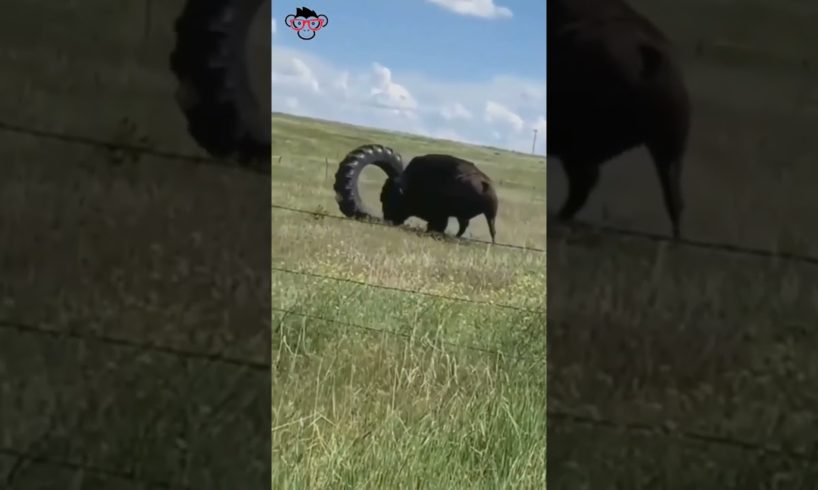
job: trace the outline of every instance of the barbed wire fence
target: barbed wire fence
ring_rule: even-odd
[[[598,416],[591,416],[571,411],[547,409],[546,415],[548,419],[614,431],[630,431],[681,439],[689,443],[712,444],[750,452],[769,454],[797,461],[814,462],[814,451],[803,449],[788,448],[781,445],[760,443],[727,436],[708,434],[684,429],[667,424],[661,425],[618,421]],[[206,353],[94,334],[67,333],[41,326],[25,324],[18,322],[0,321],[0,330],[12,330],[31,334],[85,341],[91,341],[120,347],[125,346],[139,353],[148,352],[157,352],[187,359],[195,359],[241,366],[253,371],[269,371],[272,367],[265,363],[225,357],[221,352]],[[63,460],[23,451],[10,447],[0,447],[0,455],[12,457],[21,462],[40,463],[126,481],[146,483],[159,488],[191,488],[188,486],[165,481],[147,480],[132,470],[126,471],[107,468],[80,461]],[[408,338],[408,335],[329,318],[315,316],[281,308],[273,308],[273,310],[288,315],[298,315],[311,319],[357,329],[375,334]],[[503,358],[503,353],[482,348],[453,343],[446,343],[452,346]]]
[[[109,142],[95,138],[33,128],[0,121],[0,131],[15,133],[38,138],[60,141],[64,143],[93,147],[105,150],[118,150],[137,153],[167,160],[225,167],[260,173],[251,168],[238,166],[228,161],[202,156],[169,151],[143,146]],[[576,224],[588,230],[602,234],[641,239],[654,242],[664,242],[682,246],[766,259],[779,259],[809,265],[818,265],[818,256],[780,251],[774,251],[731,244],[688,239],[675,240],[671,237],[655,233],[594,223],[576,222]],[[272,203],[270,208],[297,213],[311,215],[316,218],[323,218],[353,221],[344,216],[297,208],[280,204]],[[504,243],[496,243],[492,246],[544,253],[546,249],[538,247]],[[379,220],[354,220],[355,222],[393,228],[395,227]],[[460,238],[460,242],[470,242],[489,245],[490,241],[471,238]]]
[[[603,430],[642,432],[681,439],[689,442],[721,445],[740,450],[774,454],[788,459],[811,462],[815,460],[815,451],[788,448],[725,436],[700,433],[676,427],[625,422],[564,410],[547,409],[547,417],[555,421],[590,426]],[[9,331],[70,341],[89,341],[131,349],[137,352],[154,352],[184,359],[194,359],[237,366],[253,371],[269,371],[272,367],[268,363],[226,356],[223,352],[204,352],[181,349],[176,347],[70,330],[58,330],[11,319],[0,321],[0,331]],[[129,152],[177,162],[238,168],[268,175],[264,170],[242,167],[229,162],[204,156],[167,151],[151,147],[106,141],[94,138],[46,130],[0,121],[0,131],[36,138],[101,149]],[[752,257],[759,259],[780,259],[806,265],[818,265],[818,257],[806,255],[757,249],[728,244],[688,240],[675,240],[662,235],[596,224],[582,224],[589,229],[602,234],[658,242],[668,242],[677,245]],[[46,464],[126,481],[148,484],[158,488],[190,488],[185,485],[168,482],[148,480],[133,471],[124,471],[101,467],[87,462],[65,460],[11,447],[0,447],[0,455],[14,458],[18,465],[22,462]],[[392,290],[404,294],[414,294],[450,301],[456,301],[535,314],[545,313],[543,309],[437,294],[425,291],[387,286],[275,266],[272,271],[284,274],[292,274],[348,283],[363,287]],[[412,335],[321,316],[289,308],[273,307],[273,311],[282,316],[297,316],[305,319],[374,334],[410,339]],[[392,226],[379,221],[350,220],[343,216],[324,213],[273,203],[271,207],[279,211],[310,215],[314,218],[338,219],[375,226]],[[506,243],[491,244],[487,241],[461,237],[459,242],[493,246],[498,248],[531,253],[546,253],[544,248]],[[515,358],[515,356],[482,346],[467,345],[440,341],[450,347],[502,358]],[[10,471],[6,478],[12,478],[16,471]]]
[[[546,414],[548,421],[591,427],[597,430],[634,432],[681,440],[688,444],[702,444],[720,446],[750,453],[771,455],[795,461],[815,462],[815,451],[801,448],[790,448],[783,445],[747,440],[731,436],[699,432],[667,424],[661,425],[622,421],[604,417],[584,414],[579,410],[551,409],[547,407]],[[577,221],[575,227],[606,235],[668,244],[712,252],[743,256],[759,260],[781,260],[807,265],[818,265],[818,257],[781,251],[773,251],[730,244],[687,239],[677,240],[660,234]],[[273,271],[283,274],[292,274],[352,284],[363,287],[389,290],[409,294],[416,294],[449,301],[456,301],[532,313],[538,313],[536,309],[524,306],[496,303],[389,286],[283,267],[275,266]],[[281,212],[298,214],[315,219],[333,219],[373,226],[395,227],[379,220],[353,220],[339,215],[273,203],[272,208]],[[314,320],[335,323],[373,333],[400,336],[409,339],[410,335],[352,324],[335,319],[289,311],[285,314],[299,314]],[[494,357],[518,358],[486,347],[447,343],[452,347],[482,353]],[[494,247],[529,253],[543,253],[547,250],[541,247],[502,243],[496,243]],[[470,238],[459,238],[458,243],[485,245],[491,242]],[[328,176],[328,161],[321,163],[325,166],[324,181]],[[407,226],[410,231],[423,231]],[[277,155],[279,165],[282,155]]]
[[[146,354],[161,354],[184,360],[193,360],[235,366],[257,372],[268,372],[270,368],[269,363],[227,356],[223,353],[231,347],[227,346],[219,352],[201,352],[155,343],[138,341],[114,336],[97,334],[62,328],[57,328],[4,319],[0,321],[0,331],[10,332],[60,340],[64,342],[90,342],[118,348],[125,348],[131,352],[125,360],[130,362]],[[33,464],[44,464],[64,469],[82,471],[96,476],[149,485],[153,488],[192,488],[188,485],[148,478],[133,469],[110,468],[83,461],[50,457],[45,454],[54,427],[49,427],[24,450],[8,446],[0,446],[0,455],[12,458],[14,462],[4,476],[5,488],[11,488],[17,477],[26,466]],[[115,367],[103,366],[93,374],[93,379],[97,379]],[[78,417],[77,424],[81,421],[82,417]],[[154,416],[162,412],[158,409]],[[151,414],[146,414],[146,418],[151,418]],[[91,384],[86,378],[86,385]]]

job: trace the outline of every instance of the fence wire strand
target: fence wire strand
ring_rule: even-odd
[[[689,248],[705,250],[766,260],[779,260],[813,266],[818,266],[818,257],[806,254],[800,254],[783,251],[776,251],[759,248],[746,247],[733,244],[683,238],[677,239],[661,234],[623,228],[602,224],[591,223],[575,219],[571,224],[557,225],[577,229],[582,229],[599,234],[631,238]]]
[[[0,456],[14,458],[32,463],[53,466],[68,470],[85,472],[97,476],[109,478],[114,478],[123,481],[151,486],[151,488],[176,489],[189,489],[192,487],[171,483],[166,481],[147,479],[130,471],[122,471],[89,464],[85,462],[79,462],[36,455],[37,456],[6,447],[0,447]]]
[[[10,331],[60,339],[69,339],[77,341],[91,341],[133,349],[137,356],[151,352],[169,355],[180,359],[204,361],[227,364],[240,367],[244,371],[271,371],[271,364],[227,357],[220,353],[206,353],[179,349],[151,343],[143,343],[125,339],[102,335],[72,331],[61,331],[16,321],[0,320],[0,330]],[[146,480],[138,475],[136,470],[118,470],[66,460],[46,457],[43,452],[48,447],[41,443],[51,436],[51,429],[47,431],[25,451],[7,447],[0,447],[0,455],[16,459],[4,478],[7,485],[11,486],[26,465],[37,464],[46,464],[73,470],[84,471],[98,476],[115,478],[136,483],[148,484],[157,488],[188,489],[188,485],[173,484],[161,481]],[[228,401],[224,396],[218,405],[222,405]],[[43,446],[42,450],[34,450],[33,446]],[[196,376],[201,376],[202,371]],[[214,414],[219,412],[214,410]]]
[[[270,208],[301,214],[309,215],[315,218],[326,218],[358,223],[382,227],[403,229],[415,232],[422,232],[423,230],[419,228],[406,225],[398,226],[392,225],[378,219],[357,219],[315,211],[312,211],[273,203]],[[447,239],[463,242],[469,242],[497,247],[514,249],[533,252],[544,253],[547,251],[542,248],[506,243],[492,243],[491,241],[472,238],[466,238],[462,237],[457,239],[446,236]]]
[[[696,248],[765,259],[775,259],[808,265],[818,266],[818,257],[812,255],[762,249],[724,243],[687,239],[675,240],[671,237],[660,234],[605,225],[576,221],[575,224],[583,228],[603,234],[635,238],[655,242],[663,242],[686,247]],[[232,163],[207,157],[185,154],[141,146],[115,143],[88,137],[27,127],[17,124],[0,121],[0,130],[40,138],[55,140],[70,144],[75,144],[109,150],[121,150],[150,155],[160,158],[249,170],[250,168],[236,165]],[[318,218],[338,219],[382,226],[393,226],[384,222],[373,220],[354,220],[341,216],[295,208],[278,204],[272,204],[271,208],[309,215]],[[496,243],[495,246],[545,253],[547,249],[512,244]],[[466,238],[460,240],[491,245],[491,241]]]
[[[658,434],[706,444],[726,446],[741,450],[767,453],[793,460],[815,463],[816,459],[814,452],[784,448],[781,444],[762,444],[740,439],[679,429],[674,427],[637,423],[624,423],[600,417],[593,417],[560,410],[547,410],[547,420],[595,427],[601,429]],[[220,353],[205,353],[93,334],[82,334],[72,331],[60,331],[19,322],[0,320],[0,329],[60,338],[97,341],[102,343],[166,354],[181,358],[203,360],[239,366],[257,371],[270,371],[271,364],[227,357]],[[268,173],[227,161],[142,146],[111,142],[89,137],[33,128],[0,121],[0,131],[106,150],[120,150],[153,156],[158,158]],[[762,259],[782,260],[807,265],[818,265],[818,257],[808,255],[746,247],[730,244],[688,239],[675,240],[669,236],[605,225],[577,222],[585,229],[602,234],[639,239]],[[11,448],[0,447],[0,455],[41,464],[45,464],[138,483],[148,484],[158,488],[190,488],[167,482],[147,480],[131,471],[118,471],[83,463],[61,460],[31,454]],[[413,294],[417,294],[455,301],[461,301],[534,313],[538,311],[516,306],[471,300],[456,297],[367,283],[360,281],[274,267],[279,272],[309,276]],[[292,315],[315,321],[321,321],[369,332],[413,340],[413,335],[371,327],[282,308],[272,307],[273,311],[286,315]],[[374,225],[392,226],[380,221],[351,220],[345,217],[290,207],[273,203],[271,208],[323,218],[338,219]],[[519,358],[486,348],[439,340],[441,344],[498,357]],[[546,249],[497,242],[494,246],[543,253]],[[460,240],[484,244],[492,244],[488,241],[468,238]]]
[[[362,325],[355,323],[327,317],[274,306],[272,310],[283,315],[284,318],[289,315],[297,316],[309,320],[329,323],[369,333],[389,336],[399,338],[406,340],[413,340],[421,338],[421,337],[406,333],[378,328]],[[499,358],[506,358],[516,360],[535,360],[531,357],[527,357],[517,356],[484,347],[458,343],[435,338],[434,342],[461,350],[477,352],[490,355]],[[544,355],[540,360],[545,361]]]
[[[269,174],[269,167],[265,172],[264,165],[244,165],[228,160],[221,160],[206,156],[188,154],[144,146],[113,142],[86,136],[75,135],[56,131],[32,128],[0,120],[0,131],[28,136],[75,145],[89,147],[108,151],[119,150],[168,160],[216,166],[217,167],[248,171],[263,174]]]
[[[516,311],[533,314],[544,314],[544,309],[540,310],[514,305],[466,298],[398,287],[372,283],[347,278],[331,276],[308,271],[297,270],[274,266],[271,271],[289,274],[351,284],[376,289],[399,292],[406,294],[411,294],[418,295],[455,302],[460,302]]]
[[[93,341],[116,346],[170,355],[178,358],[214,362],[260,370],[270,370],[269,363],[229,357],[217,352],[208,353],[182,349],[151,343],[144,343],[117,337],[87,333],[80,333],[72,330],[62,331],[12,320],[0,320],[0,330],[4,330],[50,337],[83,341]]]
[[[765,444],[727,436],[710,434],[678,428],[671,424],[661,425],[631,422],[622,422],[602,417],[594,417],[568,411],[546,409],[547,422],[555,421],[613,431],[624,431],[680,438],[690,442],[728,447],[738,450],[758,452],[769,454],[795,461],[814,463],[818,463],[815,451],[811,451],[787,448],[780,444]]]

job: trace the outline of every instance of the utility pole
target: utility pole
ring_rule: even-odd
[[[533,129],[533,140],[531,153],[534,154],[535,152],[536,142],[537,134],[538,130],[537,129]]]

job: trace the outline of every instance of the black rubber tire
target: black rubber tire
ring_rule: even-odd
[[[249,30],[264,0],[187,0],[187,4],[175,24],[176,46],[170,57],[170,66],[179,83],[176,98],[188,122],[188,131],[195,141],[213,157],[234,159],[244,164],[256,163],[269,174],[271,134],[269,112],[260,107],[251,87],[247,64],[246,47]]]
[[[363,169],[369,165],[374,165],[382,169],[387,175],[387,179],[399,179],[404,169],[401,156],[390,148],[375,144],[361,146],[349,152],[341,162],[335,176],[335,182],[333,187],[340,210],[345,216],[358,219],[373,217],[367,210],[360,196],[358,186],[358,180]]]

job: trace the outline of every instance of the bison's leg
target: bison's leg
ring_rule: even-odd
[[[591,192],[597,184],[599,177],[599,165],[593,164],[573,164],[569,162],[563,162],[563,166],[568,180],[569,188],[568,196],[565,201],[558,214],[558,219],[562,221],[570,221],[574,216],[585,204]]]
[[[427,232],[435,232],[443,234],[445,233],[445,230],[448,224],[448,216],[438,217],[434,219],[428,221],[427,226]]]
[[[492,241],[492,243],[495,243],[495,218],[488,215],[486,215],[486,218],[490,233]]]
[[[676,157],[664,157],[661,152],[650,149],[659,178],[666,210],[671,222],[673,237],[677,240],[681,238],[681,215],[684,207],[681,189],[681,160]]]
[[[458,217],[457,220],[458,220],[459,228],[456,237],[461,237],[465,232],[469,224],[470,220],[465,218],[462,218]]]

